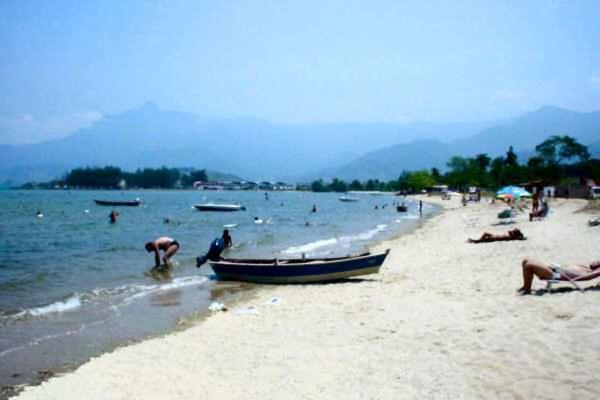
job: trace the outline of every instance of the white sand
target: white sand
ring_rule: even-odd
[[[248,305],[257,305],[260,315],[236,315],[234,310],[216,315],[185,331],[126,347],[92,360],[76,371],[23,391],[19,399],[434,399],[479,398],[500,399],[600,399],[600,290],[562,291],[548,295],[517,296],[515,291],[521,284],[521,259],[531,257],[555,263],[584,262],[599,258],[600,227],[587,228],[588,214],[572,214],[584,201],[555,201],[554,211],[546,221],[530,223],[523,214],[516,225],[490,226],[501,206],[484,204],[460,207],[456,200],[441,203],[450,210],[432,219],[413,234],[379,245],[393,250],[381,273],[356,283],[301,286],[278,286],[261,289]],[[467,237],[478,237],[483,231],[504,232],[517,225],[528,237],[527,241],[467,244]],[[479,216],[479,227],[467,227],[460,215]],[[267,306],[261,304],[274,296],[283,299],[282,304]],[[542,288],[544,284],[536,280],[533,288]]]

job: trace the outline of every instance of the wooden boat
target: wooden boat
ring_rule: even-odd
[[[407,212],[407,206],[403,205],[399,205],[396,207],[398,212]]]
[[[222,204],[208,203],[195,205],[193,206],[200,211],[214,211],[227,212],[234,211],[245,210],[245,208],[238,204]]]
[[[356,198],[344,196],[343,196],[339,198],[340,201],[345,202],[356,202],[360,201]]]
[[[118,201],[100,200],[94,199],[94,200],[97,205],[108,206],[139,206],[143,203],[142,202],[141,200],[128,201]]]
[[[209,262],[215,273],[218,280],[227,280],[251,282],[257,283],[286,284],[318,282],[335,281],[358,276],[378,273],[381,266],[389,253],[389,249],[383,253],[375,254],[366,253],[355,256],[350,256],[334,258],[306,259],[225,259]]]

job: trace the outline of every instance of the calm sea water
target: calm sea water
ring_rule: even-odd
[[[355,195],[360,201],[353,203],[340,202],[338,193],[270,192],[267,200],[263,192],[133,191],[0,191],[0,383],[16,383],[31,375],[34,370],[65,363],[77,363],[126,341],[168,331],[178,318],[207,307],[210,302],[211,267],[195,268],[195,257],[205,253],[211,240],[221,235],[224,225],[235,224],[230,230],[235,245],[224,256],[236,257],[311,256],[345,255],[364,250],[366,246],[415,227],[419,223],[418,206],[405,199],[409,213],[399,214],[391,204],[396,200],[390,195]],[[179,241],[181,248],[174,258],[176,264],[170,279],[158,280],[147,273],[153,265],[153,256],[145,251],[143,243],[163,235],[170,236]],[[93,199],[134,200],[137,196],[145,202],[143,207],[114,207],[121,214],[117,224],[109,224],[108,215],[112,208],[94,205]],[[248,210],[230,213],[198,212],[192,205],[208,201],[241,203]],[[435,210],[425,204],[424,215],[431,214]],[[254,217],[262,218],[263,224],[254,224]],[[309,212],[314,204],[318,207],[318,213]],[[36,216],[38,209],[43,215],[42,219]]]

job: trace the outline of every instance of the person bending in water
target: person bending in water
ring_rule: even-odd
[[[162,250],[164,251],[164,255],[162,259],[166,267],[171,267],[170,258],[178,251],[180,247],[179,243],[175,240],[169,237],[161,237],[151,242],[147,242],[145,245],[146,250],[150,252],[154,251],[155,255],[155,267],[159,267],[161,259],[159,251]]]
[[[554,265],[550,265],[537,261],[528,259],[524,259],[522,263],[523,285],[518,291],[523,294],[530,294],[533,278],[535,276],[542,280],[547,280],[551,279],[560,280],[565,278],[568,279],[575,279],[588,274],[600,268],[600,260],[592,262],[588,265],[575,264],[563,267],[559,267]]]
[[[512,230],[509,230],[507,234],[501,234],[499,235],[486,232],[482,234],[482,236],[478,239],[468,239],[468,243],[484,243],[498,241],[526,240],[526,238],[523,234],[519,229],[516,228]]]
[[[117,218],[119,215],[119,213],[114,210],[113,209],[109,215],[110,223],[114,224],[115,223],[117,222]]]

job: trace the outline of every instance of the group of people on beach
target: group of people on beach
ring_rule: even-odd
[[[600,260],[594,261],[587,265],[579,264],[574,264],[562,267],[555,264],[547,264],[540,261],[528,259],[524,259],[522,262],[523,285],[518,289],[518,293],[525,294],[530,294],[534,275],[540,280],[551,281],[571,281],[586,280],[591,278],[600,277]],[[467,242],[472,243],[486,243],[500,241],[527,240],[524,235],[517,227],[504,234],[496,234],[485,232],[477,239],[468,238]],[[532,221],[537,218],[545,218],[549,212],[548,202],[542,199],[542,193],[532,195],[532,209],[529,215],[529,220]]]

